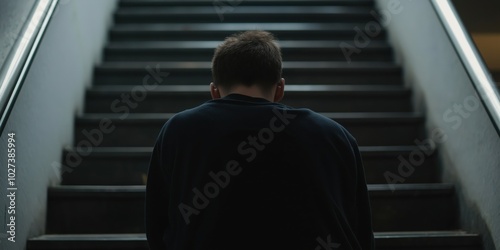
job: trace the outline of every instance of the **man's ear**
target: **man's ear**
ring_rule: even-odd
[[[284,95],[285,79],[283,78],[281,78],[279,82],[278,82],[275,90],[274,101],[275,102],[279,102],[283,99]]]
[[[220,99],[221,97],[221,95],[218,88],[217,88],[213,82],[211,82],[210,85],[210,91],[212,99]]]

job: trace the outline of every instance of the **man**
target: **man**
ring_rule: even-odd
[[[281,78],[282,68],[281,52],[278,45],[270,33],[262,31],[247,31],[227,38],[215,51],[212,63],[213,81],[210,85],[212,100],[192,109],[178,113],[165,124],[158,137],[151,159],[146,192],[146,231],[150,249],[233,249],[374,249],[371,215],[364,173],[358,147],[354,138],[339,124],[308,109],[295,109],[278,103],[284,96],[285,79]]]

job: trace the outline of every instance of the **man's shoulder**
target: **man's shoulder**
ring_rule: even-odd
[[[326,114],[319,113],[307,108],[298,108],[292,107],[279,103],[274,103],[271,105],[267,105],[265,109],[269,110],[269,115],[273,116],[286,124],[290,123],[294,127],[304,132],[312,131],[324,133],[343,134],[350,136],[349,132],[340,124],[331,117]],[[232,108],[228,109],[226,105],[213,101],[209,101],[197,106],[177,113],[168,119],[164,127],[171,130],[176,129],[186,130],[192,127],[203,126],[207,126],[211,123],[224,117],[224,119],[230,119],[227,115],[229,113],[240,118],[245,116],[244,111],[238,111]],[[260,116],[256,116],[250,115],[254,119],[263,119],[268,115]],[[226,106],[226,108],[221,108],[221,106]],[[262,109],[257,112],[262,112]]]
[[[320,113],[307,109],[301,111],[303,116],[301,126],[301,130],[308,133],[312,135],[331,137],[341,138],[342,140],[349,141],[349,144],[356,143],[356,140],[349,130],[335,120],[335,116],[331,114],[326,114]]]
[[[181,111],[176,113],[172,116],[170,117],[168,121],[173,123],[180,124],[185,122],[189,122],[193,120],[200,119],[200,118],[205,116],[210,110],[210,104],[207,102],[192,108]]]
[[[302,114],[304,122],[306,122],[307,123],[309,128],[314,129],[321,129],[319,128],[330,130],[332,129],[337,130],[345,130],[345,129],[342,125],[335,121],[335,118],[328,114],[319,113],[311,110],[309,109],[297,109]]]

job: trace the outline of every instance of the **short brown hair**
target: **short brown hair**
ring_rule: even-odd
[[[251,86],[255,84],[260,85],[263,90],[269,90],[281,79],[282,69],[282,61],[281,52],[279,46],[271,33],[264,31],[255,30],[235,34],[226,38],[216,49],[212,61],[212,75],[214,84],[218,86],[229,90],[233,86],[237,84],[242,84],[246,86]]]

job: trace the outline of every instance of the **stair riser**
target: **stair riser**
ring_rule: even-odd
[[[64,154],[63,158],[64,164],[73,172],[68,172],[63,175],[62,180],[62,185],[144,185],[145,183],[150,157],[149,153],[142,156],[115,156],[101,157],[93,155],[86,157],[80,156],[82,160],[80,164],[76,164],[76,158],[81,152],[70,151]],[[399,175],[399,171],[406,171],[405,165],[409,158],[408,154],[401,154],[404,160],[399,159],[400,155],[386,156],[369,156],[363,155],[363,161],[365,168],[365,175],[368,184],[386,184],[387,180],[384,176],[385,171],[389,171]],[[438,181],[437,169],[434,165],[434,155],[426,158],[424,162],[416,164],[409,163],[415,170],[409,177],[405,178],[404,183],[432,183]],[[400,165],[403,170],[397,170]],[[402,173],[406,176],[406,172]]]
[[[121,110],[127,109],[131,113],[174,113],[195,107],[211,99],[207,86],[207,91],[204,93],[178,93],[172,92],[156,93],[152,92],[148,93],[144,91],[107,93],[103,92],[92,92],[87,95],[87,99],[85,111],[88,113],[103,113],[126,112]],[[353,92],[345,93],[309,93],[287,92],[282,102],[283,104],[294,107],[303,107],[311,109],[318,112],[407,112],[411,111],[411,106],[409,92],[403,92],[400,94],[387,93],[373,94],[372,93],[366,94]],[[125,99],[120,98],[124,94],[129,95],[131,104]]]
[[[446,230],[457,229],[456,218],[456,205],[452,196],[423,196],[391,197],[387,197],[371,198],[372,217],[373,229],[376,232],[403,231]]]
[[[310,69],[306,70],[294,69],[288,69],[284,68],[283,75],[287,84],[305,84],[334,85],[353,84],[372,85],[377,84],[392,85],[401,84],[402,80],[400,70],[358,70],[354,69],[350,70],[330,69]],[[149,78],[149,73],[144,69],[107,69],[97,68],[95,74],[95,83],[98,85],[139,85],[143,84],[150,85],[201,85],[208,84],[212,81],[212,77],[210,69],[199,70],[193,69],[188,69],[184,70],[178,69],[160,69],[161,74],[170,74],[161,81],[157,82],[153,78]],[[161,65],[161,61],[157,63],[151,63],[151,68],[155,68],[155,65]]]
[[[105,52],[105,61],[204,61],[211,60],[214,53],[214,49],[201,49],[192,48],[188,49],[144,49],[140,50],[136,49],[107,49]],[[359,54],[353,53],[352,55],[344,54],[342,49],[347,50],[346,46],[334,48],[326,49],[302,48],[304,49],[290,49],[282,48],[283,60],[286,61],[369,61],[383,61],[388,62],[393,59],[391,49],[364,49]]]
[[[82,141],[89,141],[88,137],[84,134],[93,134],[97,139],[101,135],[102,140],[95,140],[95,145],[103,147],[111,147],[115,146],[128,147],[149,147],[153,146],[159,131],[163,123],[159,122],[123,123],[115,122],[111,121],[110,129],[111,133],[103,133],[99,128],[99,121],[88,123],[76,122],[75,146]],[[345,126],[357,139],[360,146],[380,146],[403,145],[412,145],[415,139],[421,138],[422,133],[420,123],[396,123],[378,122],[348,121],[336,120],[341,124]]]
[[[110,31],[110,42],[127,41],[212,41],[210,40],[222,41],[227,37],[235,33],[240,32],[240,30],[221,31],[221,30],[191,32],[187,31],[143,31],[137,30],[131,31],[115,30]],[[331,30],[327,30],[323,31],[319,30],[298,30],[293,31],[283,30],[273,30],[272,32],[274,36],[280,40],[295,40],[299,41],[310,40],[335,40],[352,42],[357,33],[354,29],[346,29],[337,31]],[[372,40],[386,40],[386,31],[382,31],[377,35],[369,38]]]
[[[434,235],[416,237],[396,235],[397,236],[377,236],[376,233],[375,238],[376,250],[392,250],[396,249],[401,250],[481,250],[480,244],[481,240],[479,236],[475,235],[468,235],[432,236]],[[128,235],[124,235],[122,240],[98,240],[102,237],[96,236],[94,240],[78,241],[65,241],[61,239],[43,240],[37,239],[28,241],[28,249],[33,250],[119,250],[150,250],[144,235],[139,239],[127,239]],[[134,238],[138,236],[133,235]]]
[[[355,1],[350,0],[334,1],[317,0],[301,1],[290,1],[274,0],[258,1],[246,0],[244,1],[235,1],[241,6],[291,6],[289,5],[298,6],[348,6],[369,7],[373,7],[373,1],[368,0],[362,1],[359,0]],[[224,0],[214,1],[210,0],[193,1],[171,1],[147,1],[143,0],[135,1],[125,1],[121,0],[120,3],[120,7],[124,9],[128,7],[166,7],[171,6],[175,7],[182,6],[212,6],[217,3],[224,4],[228,4],[235,3],[230,1]]]
[[[144,232],[144,197],[127,197],[121,198],[99,197],[71,198],[73,197],[50,197],[50,192],[49,194],[47,209],[47,224],[46,233],[51,234],[58,233],[71,234],[73,233],[78,234],[125,233]]]
[[[437,244],[432,245],[432,244],[421,246],[415,246],[417,241],[425,241],[428,240],[422,237],[417,237],[414,239],[408,240],[406,244],[402,244],[397,241],[389,243],[388,246],[379,246],[383,243],[376,243],[377,250],[396,250],[394,249],[403,250],[483,250],[480,244],[480,239],[478,239],[476,244],[468,245],[464,245],[454,244],[448,245],[442,242],[449,241],[456,241],[456,239],[444,239]]]
[[[212,7],[212,13],[196,14],[172,14],[168,13],[162,14],[135,14],[119,13],[115,15],[115,20],[116,24],[128,24],[132,23],[137,24],[179,23],[212,23],[223,22],[246,23],[285,23],[289,22],[294,23],[298,22],[305,23],[326,23],[330,22],[341,23],[367,23],[371,21],[377,21],[369,13],[370,9],[363,14],[354,14],[348,13],[344,14],[328,13],[325,14],[321,13],[283,13],[265,14],[249,13],[223,12],[217,13],[216,9]]]
[[[92,197],[75,197],[70,194],[59,196],[49,193],[47,225],[47,233],[144,233],[144,204],[143,197],[134,194],[129,197],[102,197],[98,198]],[[387,194],[383,196],[376,195],[371,197],[371,203],[373,215],[374,231],[400,231],[438,230],[455,229],[455,212],[451,196],[439,195],[400,196]]]
[[[439,168],[436,167],[436,158],[435,154],[429,155],[424,154],[424,159],[420,158],[422,151],[417,150],[409,154],[403,154],[391,156],[377,157],[363,157],[363,163],[365,171],[365,176],[367,184],[386,184],[391,182],[392,180],[387,177],[387,173],[392,173],[402,178],[400,183],[435,183],[440,182]]]
[[[150,250],[145,239],[144,242],[137,243],[133,242],[118,243],[105,241],[85,243],[77,242],[78,243],[70,242],[47,242],[49,243],[41,242],[28,242],[28,249],[33,250],[110,250]],[[456,244],[450,244],[442,243],[435,247],[429,246],[416,247],[413,243],[416,240],[410,240],[402,244],[394,243],[389,243],[387,247],[381,245],[383,244],[379,242],[383,239],[375,239],[375,245],[377,246],[377,250],[396,250],[394,249],[403,250],[480,250],[482,249],[479,243],[480,239],[477,240],[478,243],[473,245],[460,246],[456,246]],[[424,241],[428,241],[428,239],[419,236],[417,240]],[[447,242],[454,241],[457,239],[444,239]],[[394,239],[383,240],[389,242]]]
[[[402,85],[400,74],[388,73],[384,76],[377,73],[369,73],[361,72],[357,74],[336,73],[332,72],[327,77],[323,77],[313,72],[309,74],[301,74],[290,72],[283,75],[288,85],[301,85],[305,84],[328,85],[373,85],[377,84],[390,85]],[[169,70],[170,74],[164,81],[156,83],[150,80],[151,81],[145,84],[158,85],[207,85],[212,81],[212,77],[210,73],[199,74],[193,71],[191,75],[184,72],[177,72],[174,70]],[[129,73],[125,72],[119,73],[109,73],[97,72],[95,79],[95,84],[99,86],[106,85],[139,85],[144,84],[144,77],[148,74],[140,73]]]

